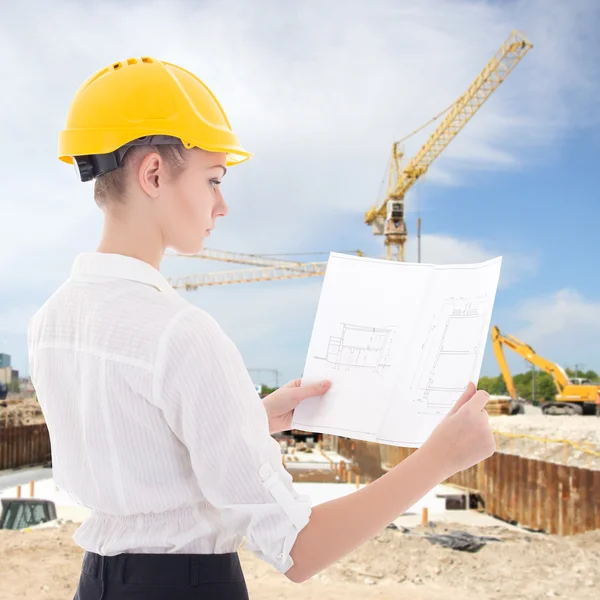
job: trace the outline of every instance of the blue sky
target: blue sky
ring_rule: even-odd
[[[226,4],[179,2],[116,3],[122,22],[111,19],[110,2],[88,5],[63,1],[11,7],[0,26],[0,47],[13,59],[0,66],[3,81],[11,81],[10,92],[0,99],[0,125],[7,143],[0,150],[3,172],[3,234],[0,240],[0,351],[12,354],[14,367],[27,374],[25,334],[27,319],[67,276],[77,252],[95,250],[103,217],[92,201],[91,187],[79,183],[71,170],[56,160],[56,137],[75,89],[85,77],[113,60],[148,54],[181,64],[199,74],[216,91],[242,141],[255,154],[252,160],[230,171],[223,186],[231,211],[211,238],[210,247],[250,253],[302,252],[359,249],[372,256],[383,255],[383,239],[372,235],[361,219],[377,195],[391,144],[432,117],[463,92],[514,27],[525,31],[534,47],[408,196],[409,260],[414,260],[417,208],[423,220],[423,259],[428,262],[474,262],[502,254],[506,259],[492,323],[523,338],[541,354],[569,367],[577,363],[599,370],[600,290],[596,275],[596,229],[600,223],[596,159],[600,144],[598,110],[600,44],[593,39],[600,24],[600,5],[592,0],[496,2],[426,0],[420,3],[383,0],[370,6],[360,2],[332,3],[231,2]],[[249,367],[279,368],[280,382],[301,375],[322,279],[309,279],[200,289],[185,296],[212,313],[238,344]],[[166,276],[229,268],[214,262],[167,258],[161,269]],[[406,156],[413,156],[432,128],[406,142]],[[495,375],[498,371],[489,346],[482,373]],[[512,359],[513,369],[523,370],[524,362]]]

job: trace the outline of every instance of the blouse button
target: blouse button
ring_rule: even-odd
[[[270,464],[266,463],[260,467],[259,474],[263,481],[267,480],[273,473],[274,471]]]

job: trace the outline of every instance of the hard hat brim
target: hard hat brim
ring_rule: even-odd
[[[114,151],[135,139],[151,135],[173,135],[170,131],[140,130],[132,139],[130,130],[124,138],[123,132],[115,131],[94,132],[95,144],[89,145],[89,131],[68,129],[59,132],[59,160],[67,164],[74,164],[73,155],[66,153],[67,148],[79,148],[78,156],[106,154]],[[233,166],[247,160],[253,155],[238,144],[208,147],[206,144],[196,143],[192,140],[181,140],[186,148],[198,148],[208,152],[227,154],[226,162],[227,166]],[[236,142],[235,137],[232,141]]]

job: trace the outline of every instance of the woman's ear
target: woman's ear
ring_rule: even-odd
[[[138,181],[140,186],[145,193],[152,198],[156,198],[159,194],[165,167],[162,157],[156,152],[151,152],[142,158],[138,168]]]

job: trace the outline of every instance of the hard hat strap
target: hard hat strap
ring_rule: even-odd
[[[172,136],[162,135],[149,135],[131,141],[111,153],[73,157],[76,170],[82,182],[91,181],[99,176],[114,170],[120,167],[127,152],[130,148],[135,146],[160,145],[183,145],[180,139]]]

